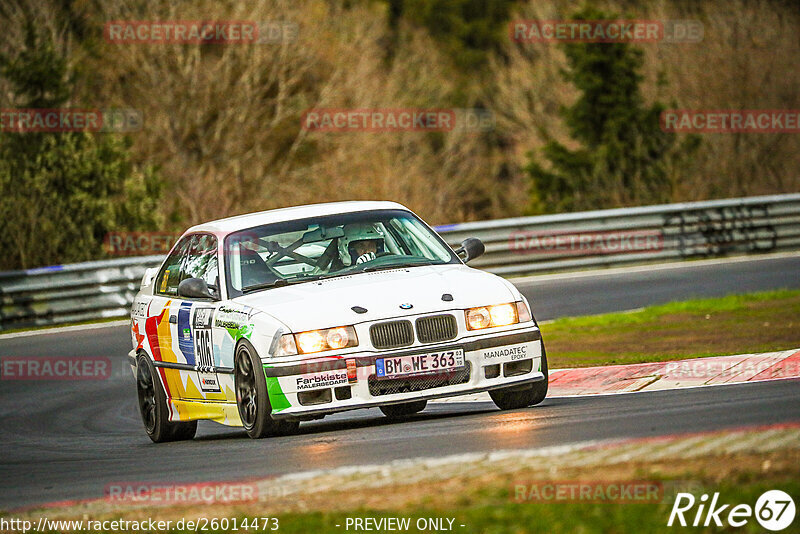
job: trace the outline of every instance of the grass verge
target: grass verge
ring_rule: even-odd
[[[800,290],[780,290],[707,299],[692,300],[648,307],[638,311],[559,319],[541,326],[547,349],[550,368],[564,368],[614,364],[639,363],[722,355],[787,350],[800,347]]]

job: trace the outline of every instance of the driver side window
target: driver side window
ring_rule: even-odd
[[[202,278],[212,290],[219,290],[219,283],[217,253],[217,241],[216,237],[210,234],[198,234],[193,236],[190,244],[187,258],[183,270],[185,274],[183,278]]]
[[[168,257],[156,280],[155,290],[157,294],[169,296],[173,296],[177,295],[177,289],[180,282],[184,277],[182,268],[191,240],[193,236],[186,236],[179,242]]]

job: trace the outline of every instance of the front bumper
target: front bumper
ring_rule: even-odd
[[[264,368],[274,418],[303,419],[348,410],[476,393],[494,389],[528,385],[546,379],[541,370],[542,343],[540,331],[535,325],[524,328],[496,333],[474,335],[449,342],[412,347],[399,350],[352,354],[339,358],[329,358],[282,364],[265,361]],[[464,352],[466,367],[456,372],[423,374],[399,378],[379,379],[376,375],[376,359],[447,351],[461,348]]]

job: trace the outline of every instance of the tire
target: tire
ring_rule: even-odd
[[[296,432],[300,422],[294,421],[275,420],[271,416],[272,410],[268,395],[265,376],[262,369],[261,361],[252,345],[244,339],[237,348],[235,358],[234,375],[237,405],[242,423],[248,435],[254,439],[258,439],[270,436],[286,435]]]
[[[389,418],[400,418],[409,416],[420,412],[425,409],[428,400],[421,400],[407,403],[388,405],[379,407],[384,415]]]
[[[502,410],[520,409],[541,403],[545,399],[548,389],[548,385],[549,379],[546,353],[543,341],[541,343],[542,352],[541,361],[541,369],[544,375],[544,380],[532,384],[521,388],[517,387],[505,388],[489,391],[490,395],[496,406]]]
[[[147,355],[141,353],[137,360],[137,393],[139,409],[147,434],[153,442],[158,443],[191,439],[196,435],[197,421],[179,422],[170,422],[166,399],[166,395],[153,363]]]

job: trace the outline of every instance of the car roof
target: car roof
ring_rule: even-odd
[[[199,232],[210,232],[218,234],[226,234],[245,229],[267,224],[311,217],[384,209],[401,209],[409,211],[406,207],[396,202],[384,201],[345,201],[341,202],[323,203],[282,208],[247,214],[221,219],[200,224],[189,229],[186,233]]]

